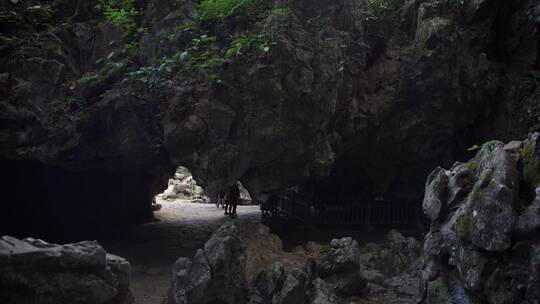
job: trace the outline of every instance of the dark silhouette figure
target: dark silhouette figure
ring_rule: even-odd
[[[240,198],[240,191],[236,183],[229,187],[226,199],[225,214],[231,216],[231,218],[236,218],[237,216],[237,206],[239,202]]]
[[[270,217],[268,216],[274,217],[278,215],[278,204],[280,200],[280,196],[274,194],[270,196],[270,198],[263,204],[261,204],[261,209],[263,217]]]
[[[216,205],[218,209],[219,208],[221,204],[221,207],[225,207],[225,191],[221,190],[220,191],[217,196],[217,201]]]

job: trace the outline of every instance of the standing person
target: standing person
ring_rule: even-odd
[[[230,214],[231,218],[236,218],[237,216],[237,206],[239,202],[240,198],[240,191],[238,186],[235,182],[229,189],[227,197],[227,202],[230,209],[229,213],[227,214]],[[226,208],[226,215],[227,213],[227,206]]]
[[[220,190],[217,196],[217,201],[216,205],[218,209],[220,206],[225,207],[225,192],[222,190]]]

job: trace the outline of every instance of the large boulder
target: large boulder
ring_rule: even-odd
[[[307,298],[308,286],[308,278],[306,274],[300,270],[295,269],[288,273],[282,287],[280,291],[273,295],[272,304],[286,304],[305,303]]]
[[[278,262],[272,264],[266,269],[259,272],[251,284],[253,291],[250,295],[250,303],[272,303],[273,298],[274,294],[276,294],[281,290],[286,279],[286,274],[284,268],[282,264]]]
[[[333,239],[328,247],[323,248],[317,262],[319,276],[333,287],[337,293],[345,296],[360,295],[366,292],[367,286],[366,281],[360,271],[360,251],[357,241],[349,237],[338,239]]]
[[[127,304],[132,303],[133,299],[129,290],[130,264],[123,258],[106,253],[104,249],[95,242],[89,241],[64,245],[50,244],[41,240],[29,238],[22,240],[4,235],[0,240],[0,302],[8,304],[29,304],[33,303],[54,304],[67,304],[71,303],[88,304]]]
[[[206,243],[203,249],[199,249],[192,261],[186,257],[179,258],[173,266],[172,281],[168,299],[168,304],[191,304],[220,303],[237,304],[246,303],[247,298],[246,263],[246,245],[238,236],[238,228],[233,224],[225,224],[218,229]]]
[[[432,178],[427,180],[424,207],[426,214],[431,220],[431,228],[425,239],[423,259],[423,270],[424,302],[434,303],[458,301],[464,297],[469,301],[494,304],[511,303],[538,303],[537,287],[532,287],[538,281],[537,261],[538,231],[538,202],[540,165],[540,154],[536,148],[538,144],[538,134],[534,133],[527,140],[520,142],[514,141],[506,145],[495,141],[485,143],[475,157],[465,164],[456,163],[451,170],[436,169],[433,174],[448,176],[443,183],[434,183]],[[433,210],[447,210],[447,213],[439,213],[435,216]],[[447,189],[442,192],[437,189]]]

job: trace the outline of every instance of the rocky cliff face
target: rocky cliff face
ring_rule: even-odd
[[[427,181],[424,208],[426,214],[431,220],[431,229],[425,238],[423,275],[424,287],[424,302],[432,303],[538,303],[539,270],[540,194],[540,167],[539,134],[535,133],[524,141],[514,141],[505,145],[500,142],[490,142],[485,144],[475,158],[466,163],[456,163],[451,170],[437,169],[432,172]]]
[[[538,29],[531,1],[387,1],[387,10],[359,0],[336,1],[254,1],[257,5],[215,15],[189,0],[152,0],[135,2],[133,24],[114,24],[89,1],[0,1],[2,30],[0,90],[0,157],[2,165],[2,197],[6,198],[5,224],[11,226],[19,211],[37,215],[25,225],[43,225],[61,220],[58,230],[82,221],[94,230],[96,222],[150,220],[150,198],[163,190],[177,165],[186,165],[209,194],[235,180],[240,180],[257,199],[271,191],[329,175],[349,185],[361,183],[376,190],[418,200],[424,175],[435,163],[446,163],[462,154],[463,148],[482,139],[498,136],[502,138],[526,132],[536,118],[538,87],[530,71],[538,69]]]

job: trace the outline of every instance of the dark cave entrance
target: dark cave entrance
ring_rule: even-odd
[[[143,168],[135,166],[127,166],[121,169],[110,166],[106,169],[92,169],[74,170],[35,161],[10,160],[0,159],[0,196],[2,200],[2,209],[0,213],[0,234],[18,237],[36,237],[59,242],[75,241],[86,238],[96,238],[109,233],[114,227],[152,221],[152,211],[149,204],[152,196],[152,180],[155,180],[155,175],[151,168]]]

